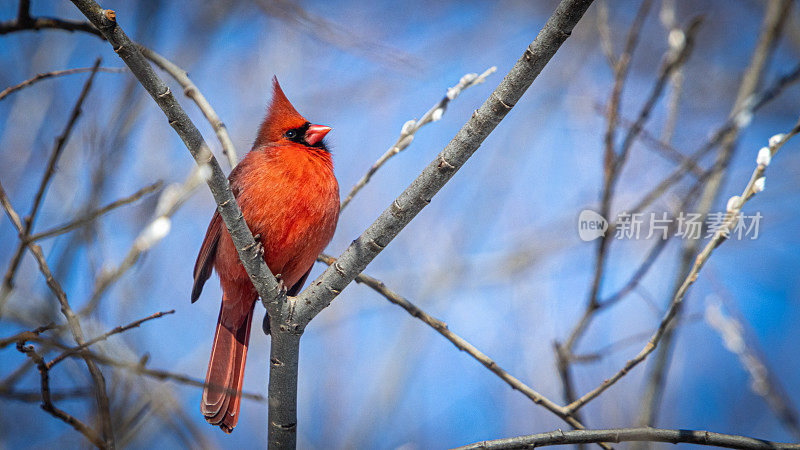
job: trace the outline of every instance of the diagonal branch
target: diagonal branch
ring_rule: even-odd
[[[61,235],[75,229],[83,226],[95,220],[101,216],[120,207],[127,205],[160,188],[163,182],[159,181],[143,188],[131,195],[117,200],[93,211],[91,211],[62,225],[57,226],[45,231],[31,235],[25,240],[32,242]]]
[[[468,160],[481,144],[513,107],[570,34],[572,30],[591,4],[593,0],[563,0],[537,36],[492,94],[461,129],[446,147],[411,184],[345,251],[339,258],[292,303],[294,327],[301,330],[347,286],[431,200],[434,196]]]
[[[17,343],[17,349],[30,358],[38,367],[40,374],[40,387],[41,393],[42,409],[71,426],[77,431],[84,435],[90,442],[99,448],[107,448],[107,442],[100,438],[94,430],[75,417],[64,411],[56,407],[53,403],[49,380],[49,370],[44,361],[44,357],[37,353],[32,345],[26,346],[23,340]]]
[[[771,0],[767,4],[758,39],[749,64],[744,71],[730,116],[733,126],[720,136],[720,148],[717,154],[714,165],[717,169],[711,174],[698,203],[696,210],[701,216],[707,215],[718,196],[723,184],[723,178],[736,150],[740,130],[748,125],[756,108],[763,104],[764,95],[759,99],[754,96],[780,37],[793,3],[791,0]],[[661,348],[659,349],[652,369],[649,374],[640,416],[640,423],[648,425],[654,421],[662,396],[665,376],[669,364],[675,328],[670,326],[666,331]],[[694,256],[700,246],[700,241],[695,239],[684,243],[679,260],[679,266],[675,282],[676,291],[685,274],[691,270]],[[678,303],[675,315],[680,317],[682,310],[682,303]],[[780,79],[775,86],[782,86]]]
[[[213,108],[202,93],[191,80],[188,76],[187,72],[163,56],[148,48],[137,44],[138,47],[145,57],[149,59],[163,70],[172,76],[181,86],[184,90],[184,94],[195,102],[214,130],[221,144],[223,153],[227,158],[231,168],[234,168],[237,164],[237,152],[225,125],[220,119]]]
[[[46,365],[48,369],[50,369],[61,361],[70,356],[76,354],[85,349],[98,342],[105,340],[110,336],[124,332],[133,328],[139,327],[142,323],[165,316],[166,315],[173,314],[176,310],[170,310],[156,313],[123,326],[119,326],[105,333],[87,341],[83,344],[63,352],[59,355],[51,360]]]

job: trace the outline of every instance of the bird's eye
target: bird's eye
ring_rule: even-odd
[[[296,137],[297,136],[297,132],[294,130],[290,130],[285,133],[285,137],[292,139]]]

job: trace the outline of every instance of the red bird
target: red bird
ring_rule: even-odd
[[[252,149],[234,169],[229,176],[230,185],[252,234],[257,235],[264,252],[264,259],[273,274],[278,274],[292,296],[299,292],[308,276],[317,256],[327,245],[334,234],[339,212],[339,194],[330,154],[323,140],[331,127],[312,124],[297,112],[285,96],[277,81],[273,78],[273,100]],[[240,260],[231,238],[219,214],[215,212],[208,228],[194,268],[194,284],[191,297],[192,302],[197,300],[214,266],[220,279],[223,296],[202,398],[201,410],[207,421],[230,434],[238,421],[245,363],[254,306],[258,296]],[[265,317],[265,332],[269,332],[269,321]]]

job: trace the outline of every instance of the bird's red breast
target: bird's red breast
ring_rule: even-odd
[[[334,176],[330,153],[322,149],[297,150],[293,145],[268,144],[260,149],[250,152],[233,171],[230,178],[233,191],[238,191],[237,199],[245,219],[252,233],[260,236],[259,241],[263,247],[265,261],[273,274],[279,274],[287,287],[293,287],[314,263],[317,256],[333,237],[338,217],[339,207],[338,185]],[[224,293],[245,290],[242,294],[255,292],[243,267],[227,230],[223,229],[215,265]],[[232,314],[227,318],[236,322],[251,305],[230,305],[241,308],[243,314]],[[246,295],[237,295],[230,298],[241,298]]]

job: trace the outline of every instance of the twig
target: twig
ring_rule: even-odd
[[[124,275],[138,261],[140,257],[157,243],[167,236],[171,228],[171,217],[190,197],[203,182],[208,179],[209,171],[207,167],[195,167],[185,181],[181,184],[175,184],[168,186],[160,196],[155,218],[140,232],[122,262],[114,268],[103,270],[95,282],[91,297],[87,303],[80,311],[79,315],[86,315],[97,307],[105,291]]]
[[[614,53],[613,44],[611,36],[611,30],[609,24],[609,13],[607,1],[602,0],[597,3],[597,22],[598,34],[600,38],[600,45],[603,53],[607,60],[609,67],[614,68],[617,66],[617,60]]]
[[[662,138],[666,143],[670,143],[673,137],[679,115],[680,98],[683,88],[683,68],[681,67],[672,73],[670,77],[670,82],[672,86],[672,90],[668,108],[667,117],[662,134]],[[659,18],[667,33],[667,42],[671,51],[678,52],[683,44],[685,37],[682,31],[679,27],[676,15],[676,6],[674,0],[666,0],[661,2],[661,9],[659,13]]]
[[[649,330],[625,337],[610,343],[590,353],[572,355],[571,359],[573,363],[579,363],[586,364],[599,361],[608,355],[622,348],[637,344],[647,340],[656,330]],[[684,318],[680,324],[685,324],[698,321],[702,319],[702,315],[697,314]]]
[[[46,365],[48,369],[50,369],[59,362],[72,355],[76,354],[85,349],[98,342],[105,340],[112,335],[121,333],[134,328],[139,327],[142,323],[165,316],[166,315],[173,314],[176,310],[170,310],[168,311],[158,312],[142,319],[140,319],[124,326],[119,326],[101,335],[87,341],[85,343],[64,352],[51,360]]]
[[[146,364],[148,357],[144,357],[138,362],[132,362],[119,360],[94,352],[89,349],[83,349],[69,356],[77,355],[83,358],[88,358],[102,365],[118,368],[140,375],[161,380],[168,380],[187,385],[198,387],[204,387],[204,381],[184,374],[164,370],[147,368]],[[43,345],[57,348],[65,352],[69,352],[75,348],[68,346],[54,339],[37,336],[25,336],[26,340],[30,341],[34,341]],[[242,397],[261,402],[266,404],[266,399],[263,395],[241,391]]]
[[[24,331],[11,336],[7,338],[0,339],[0,350],[11,344],[15,344],[20,341],[25,341],[29,340],[38,336],[42,333],[51,330],[57,326],[52,322],[48,324],[29,331]]]
[[[94,69],[91,67],[84,68],[78,68],[40,73],[35,76],[16,85],[8,87],[0,92],[0,102],[9,95],[32,85],[38,82],[46,79],[80,73],[90,72]],[[127,70],[123,68],[114,68],[100,67],[96,70],[99,72],[114,73],[123,73]]]
[[[556,431],[512,438],[484,441],[460,447],[454,450],[503,449],[524,449],[542,446],[597,443],[595,442],[611,442],[644,441],[674,443],[687,443],[737,449],[752,450],[800,449],[800,444],[783,443],[775,442],[743,436],[684,429],[662,429],[645,427],[624,429]]]
[[[656,243],[651,247],[643,261],[634,272],[627,282],[618,290],[604,299],[598,301],[597,310],[609,307],[616,303],[633,291],[652,267],[658,257],[664,249],[671,238],[675,236],[676,221],[672,220],[667,229],[667,238],[658,239]],[[716,171],[713,166],[703,174],[694,184],[678,207],[676,211],[681,212],[685,210],[694,202],[700,190],[709,176]],[[638,210],[634,210],[632,214],[638,213]],[[676,214],[677,213],[673,213],[673,218]]]
[[[14,286],[13,281],[25,250],[25,241],[32,229],[40,207],[50,181],[55,172],[56,165],[68,141],[74,127],[81,113],[82,106],[92,86],[93,81],[101,62],[99,57],[93,65],[91,74],[87,79],[71,112],[66,125],[62,132],[56,139],[43,176],[34,198],[29,214],[25,218],[22,227],[19,231],[20,240],[10,262],[9,267],[4,277],[2,286],[0,290],[0,317],[2,317],[2,310]]]
[[[627,362],[623,368],[596,388],[581,397],[566,407],[567,411],[574,412],[599,395],[619,380],[654,351],[663,335],[675,316],[690,286],[696,281],[700,271],[716,247],[722,243],[739,220],[739,215],[745,203],[764,187],[764,180],[763,176],[770,159],[788,140],[800,131],[800,120],[787,134],[777,135],[770,139],[770,146],[766,148],[768,156],[762,156],[764,151],[759,152],[758,164],[744,190],[741,195],[732,197],[728,203],[727,214],[724,222],[715,232],[713,236],[703,249],[696,257],[690,271],[675,294],[666,313],[660,323],[658,328],[643,349],[633,358]]]
[[[61,312],[65,317],[72,333],[73,338],[78,345],[84,344],[83,332],[78,318],[74,313],[60,284],[52,275],[40,246],[33,243],[24,244],[35,258],[42,274],[45,278],[48,286],[57,298],[61,307]],[[115,448],[110,412],[109,401],[106,393],[105,380],[101,372],[92,360],[84,358],[89,371],[95,385],[95,393],[102,426],[104,447]],[[24,226],[19,216],[13,208],[5,191],[0,182],[0,202],[16,229],[21,235]]]
[[[37,353],[32,345],[28,346],[24,345],[24,341],[17,342],[17,349],[29,357],[35,362],[40,372],[42,409],[71,426],[77,431],[84,435],[90,442],[99,448],[108,448],[108,441],[100,438],[95,431],[75,417],[56,407],[53,403],[50,390],[49,379],[49,371],[42,356]]]
[[[635,205],[631,210],[643,210],[676,183],[704,157],[721,144],[725,137],[731,133],[737,132],[750,122],[754,113],[782,93],[789,86],[797,82],[800,77],[800,63],[791,70],[777,79],[771,86],[757,95],[749,97],[738,107],[734,108],[725,123],[721,125],[703,145],[690,156],[682,161],[678,167],[660,182]]]
[[[627,35],[623,51],[619,58],[615,60],[612,57],[609,61],[613,61],[614,83],[608,106],[607,126],[604,138],[605,145],[604,162],[604,172],[606,185],[614,176],[615,166],[620,165],[615,161],[619,158],[615,156],[615,137],[623,89],[626,82],[632,56],[640,38],[642,26],[652,4],[652,0],[644,0],[639,7]]]
[[[149,48],[137,44],[138,47],[142,54],[163,70],[172,76],[181,86],[184,90],[184,94],[195,102],[214,130],[221,145],[223,153],[226,157],[232,169],[237,165],[237,152],[225,125],[219,118],[215,111],[205,97],[188,76],[187,72],[172,62]]]
[[[95,220],[99,217],[118,208],[134,202],[146,195],[160,188],[163,183],[159,181],[141,189],[132,195],[122,198],[100,208],[89,212],[62,225],[56,226],[49,230],[34,234],[28,237],[25,241],[32,242],[61,235],[75,229],[83,226]]]
[[[91,24],[87,22],[75,21],[46,17],[27,17],[27,19],[22,21],[18,19],[2,22],[0,22],[0,35],[19,31],[49,29],[55,29],[73,32],[80,31],[90,33],[102,37],[101,33]]]
[[[687,156],[664,140],[660,139],[642,127],[638,136],[644,143],[651,144],[646,147],[667,159],[679,164],[687,164],[688,172],[698,177],[703,174],[703,169],[699,166]],[[619,120],[619,124],[629,130],[633,127],[634,121],[624,116],[620,115]],[[598,111],[606,109],[599,105],[597,107]]]
[[[364,176],[354,185],[341,203],[340,212],[348,205],[353,198],[370,180],[373,175],[391,158],[407,148],[413,140],[417,131],[425,125],[432,122],[440,120],[450,102],[459,96],[462,91],[472,86],[483,83],[487,77],[496,71],[496,67],[493,66],[481,74],[471,73],[464,75],[455,86],[448,89],[446,95],[423,115],[420,120],[409,120],[403,126],[399,137],[395,144],[391,147],[372,165]]]
[[[0,387],[0,397],[21,402],[33,403],[42,401],[42,396],[41,391],[31,390],[21,391],[11,390]],[[92,387],[85,387],[83,388],[76,388],[52,392],[51,391],[50,396],[52,401],[90,396],[92,393]]]

